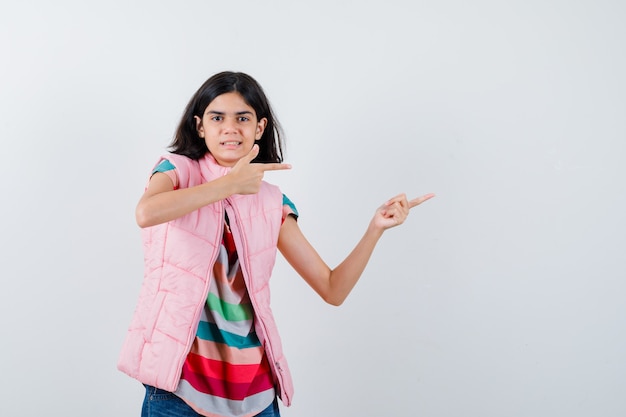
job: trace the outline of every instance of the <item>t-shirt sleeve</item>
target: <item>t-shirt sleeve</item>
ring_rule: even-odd
[[[293,217],[297,220],[299,216],[298,212],[294,204],[287,196],[283,194],[283,221],[289,216]]]
[[[179,185],[177,172],[175,167],[168,159],[164,159],[153,169],[152,174],[153,175],[158,172],[166,174],[171,179],[174,186],[174,189],[178,189]]]

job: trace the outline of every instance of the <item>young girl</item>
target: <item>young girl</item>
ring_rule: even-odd
[[[331,270],[303,235],[297,224],[298,213],[293,203],[274,186],[262,180],[265,171],[290,169],[283,161],[279,126],[263,90],[254,79],[243,73],[223,72],[210,77],[192,97],[185,111],[168,154],[158,161],[136,209],[136,221],[142,229],[145,257],[145,275],[138,302],[118,363],[119,369],[143,383],[147,389],[141,416],[279,416],[277,396],[289,407],[293,391],[290,374],[270,307],[269,281],[277,249],[304,280],[328,303],[339,306],[348,295],[364,270],[377,242],[385,230],[404,222],[410,210],[435,195],[428,194],[410,201],[403,194],[393,197],[377,209],[364,235],[344,261]]]

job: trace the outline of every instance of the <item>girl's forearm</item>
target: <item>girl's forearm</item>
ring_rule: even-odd
[[[136,210],[136,219],[139,226],[143,228],[160,224],[176,219],[207,205],[220,201],[232,195],[232,186],[226,177],[222,177],[210,182],[193,187],[163,192],[148,196],[140,201]]]
[[[364,235],[352,251],[336,268],[331,271],[329,279],[329,293],[325,300],[332,305],[339,305],[343,303],[358,281],[366,267],[377,243],[383,233],[384,229],[376,228],[371,223]]]

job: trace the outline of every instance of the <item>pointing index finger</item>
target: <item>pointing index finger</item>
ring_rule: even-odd
[[[409,208],[412,208],[436,196],[435,195],[434,193],[429,193],[411,200],[409,202]]]
[[[289,164],[279,163],[266,163],[264,164],[258,164],[261,168],[262,171],[285,170],[290,169],[293,167]]]

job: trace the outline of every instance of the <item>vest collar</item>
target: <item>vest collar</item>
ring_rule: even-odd
[[[225,167],[218,164],[214,157],[208,152],[207,152],[203,158],[199,160],[200,169],[203,177],[208,180],[218,178],[224,176],[230,172],[231,167]]]

